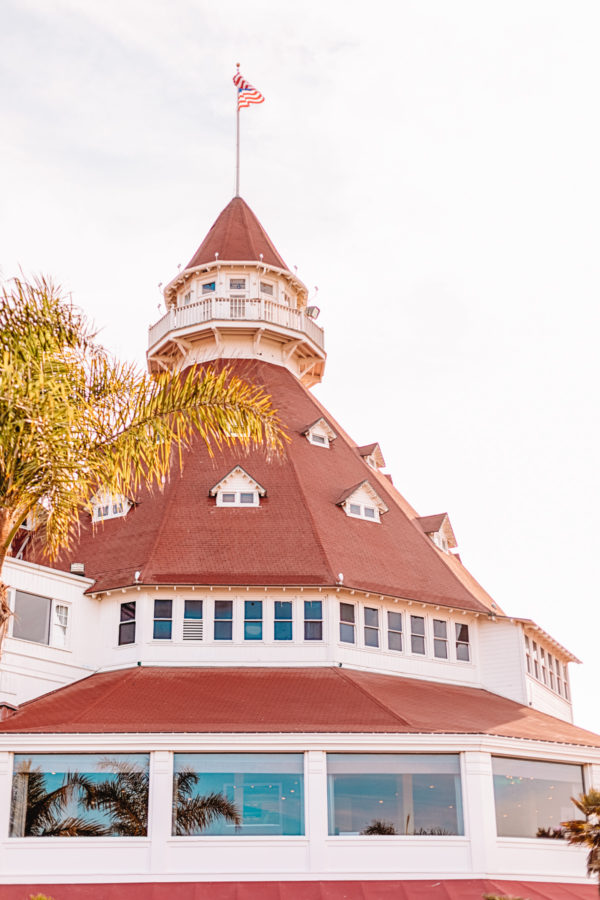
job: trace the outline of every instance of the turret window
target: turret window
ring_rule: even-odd
[[[215,292],[216,288],[216,284],[215,280],[210,282],[202,283],[202,294],[206,294]]]
[[[355,643],[355,606],[352,604],[344,603],[340,603],[340,641],[347,643]]]
[[[132,601],[120,604],[120,618],[118,640],[118,645],[135,644],[136,632],[136,601]]]
[[[283,640],[292,640],[293,634],[292,609],[292,601],[275,601],[274,608],[274,640],[278,641]]]
[[[244,608],[244,640],[262,640],[263,631],[262,612],[262,601],[245,601]]]
[[[304,601],[304,636],[305,640],[322,640],[323,636],[323,624],[322,601]]]
[[[229,284],[230,290],[246,290],[246,279],[235,279],[231,278]]]
[[[154,614],[153,637],[156,640],[170,640],[172,637],[173,600],[157,599],[154,602]]]
[[[468,625],[456,623],[455,625],[456,631],[456,655],[458,660],[468,662],[470,658],[469,631]]]
[[[269,283],[260,281],[260,292],[264,294],[272,296],[273,294],[273,285]]]
[[[425,654],[425,621],[424,617],[411,615],[411,651],[416,654],[423,655]]]
[[[378,609],[374,608],[365,607],[364,612],[364,637],[365,645],[369,647],[379,647],[379,613]]]
[[[214,640],[232,640],[233,634],[233,601],[215,601]]]
[[[402,633],[402,614],[396,612],[388,611],[388,649],[401,652],[403,650]]]
[[[447,621],[435,619],[433,621],[434,649],[434,656],[438,658],[448,659]]]

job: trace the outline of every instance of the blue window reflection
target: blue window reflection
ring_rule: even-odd
[[[262,601],[245,601],[244,640],[262,640]]]
[[[581,767],[576,765],[496,757],[492,757],[492,763],[496,812],[497,832],[499,836],[513,837],[550,838],[559,836],[562,831],[560,823],[578,817],[578,813],[570,799],[584,791]]]
[[[276,641],[281,640],[292,640],[293,635],[292,616],[292,601],[275,601],[274,608],[274,638]]]
[[[464,833],[459,759],[458,755],[358,754],[328,754],[328,794],[329,834],[372,834],[456,835]]]
[[[88,837],[111,836],[145,836],[147,832],[149,774],[149,754],[16,754],[14,760],[10,831],[10,837]]]
[[[303,754],[175,754],[173,813],[174,817],[173,834],[178,835],[304,835]]]

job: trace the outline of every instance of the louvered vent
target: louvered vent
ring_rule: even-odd
[[[203,621],[196,619],[184,619],[183,626],[183,640],[203,640]]]

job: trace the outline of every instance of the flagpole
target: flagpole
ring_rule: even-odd
[[[239,98],[239,91],[236,86],[236,165],[235,188],[235,196],[239,198],[239,183],[240,161],[240,121]],[[240,64],[237,62],[237,72],[239,75]]]

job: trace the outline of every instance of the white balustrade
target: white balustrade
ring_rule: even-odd
[[[306,335],[320,348],[324,347],[324,331],[301,310],[259,298],[230,297],[226,298],[210,296],[192,304],[172,308],[157,322],[149,328],[149,346],[152,347],[170,331],[175,331],[213,320],[237,320],[265,322],[281,326]]]

